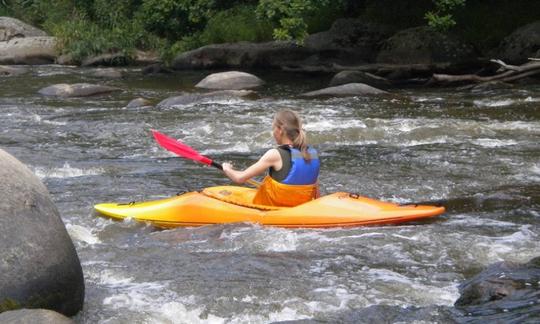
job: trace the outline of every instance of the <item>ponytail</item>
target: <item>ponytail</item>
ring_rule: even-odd
[[[308,148],[306,136],[304,129],[300,129],[297,137],[294,139],[293,144],[294,147],[300,150],[304,160],[308,161],[311,160],[311,156],[309,152],[308,153]]]
[[[302,124],[300,118],[296,112],[289,110],[282,110],[277,112],[274,118],[274,123],[285,131],[286,136],[293,142],[293,147],[301,151],[304,160],[309,161],[311,160],[311,156],[308,150],[307,137],[304,130],[302,128]]]

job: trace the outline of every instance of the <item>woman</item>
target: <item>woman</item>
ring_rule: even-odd
[[[240,184],[268,170],[268,174],[263,181],[254,198],[253,203],[265,205],[293,207],[318,197],[318,179],[320,164],[316,150],[307,146],[306,136],[303,130],[299,116],[291,110],[281,110],[275,114],[272,126],[273,135],[279,147],[268,150],[256,163],[242,171],[234,170],[230,163],[223,163],[223,172],[233,181]]]

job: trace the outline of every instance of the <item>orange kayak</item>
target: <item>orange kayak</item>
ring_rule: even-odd
[[[293,228],[316,228],[392,224],[419,220],[436,216],[441,214],[445,211],[444,207],[421,205],[400,205],[342,192],[333,193],[294,207],[279,207],[251,204],[257,189],[233,186],[208,187],[200,192],[191,192],[165,199],[145,202],[119,203],[105,203],[94,205],[95,210],[106,216],[117,219],[133,218],[138,221],[148,222],[158,227],[199,226],[215,224],[242,222],[250,222],[264,225]]]

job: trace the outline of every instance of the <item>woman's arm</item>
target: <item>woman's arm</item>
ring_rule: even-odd
[[[223,163],[223,171],[233,182],[241,184],[245,183],[248,180],[266,171],[268,168],[273,167],[276,169],[280,169],[282,164],[281,157],[277,149],[270,149],[255,163],[246,169],[242,171],[233,169],[231,163]]]

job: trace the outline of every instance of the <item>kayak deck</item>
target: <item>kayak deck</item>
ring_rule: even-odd
[[[109,203],[98,204],[94,206],[95,210],[106,216],[117,219],[133,218],[138,221],[149,222],[159,227],[198,226],[239,222],[250,222],[270,226],[308,228],[343,227],[369,225],[395,224],[433,217],[441,214],[445,211],[444,207],[420,205],[400,205],[342,192],[333,193],[294,207],[279,207],[256,205],[251,203],[256,190],[250,188],[231,186],[208,187],[201,192],[191,192],[169,198],[153,201],[127,203],[129,204]]]

